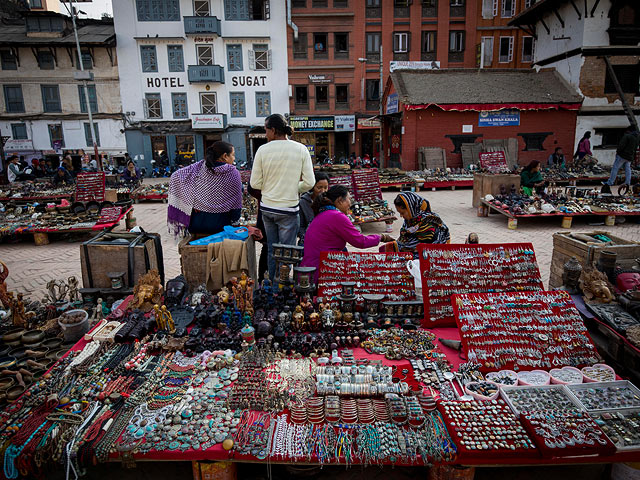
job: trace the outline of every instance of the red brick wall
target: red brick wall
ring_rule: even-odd
[[[575,148],[574,144],[576,121],[576,111],[520,111],[520,126],[494,127],[478,127],[478,112],[446,112],[435,106],[425,110],[403,112],[402,159],[402,168],[406,170],[417,170],[418,147],[440,147],[445,149],[448,167],[462,167],[462,155],[453,153],[454,146],[450,138],[444,135],[462,135],[462,125],[473,125],[473,135],[483,135],[476,140],[518,138],[518,161],[522,166],[533,160],[545,161],[557,146],[562,147],[566,156],[572,156]],[[544,140],[544,151],[523,151],[526,142],[517,133],[536,133],[538,132],[554,132]]]

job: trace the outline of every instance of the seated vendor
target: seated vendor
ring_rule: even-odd
[[[399,214],[404,220],[398,240],[387,244],[381,247],[380,251],[392,251],[413,252],[417,259],[417,244],[422,243],[432,243],[439,244],[450,243],[450,234],[448,228],[437,214],[431,211],[430,203],[418,194],[410,192],[402,192],[395,198],[394,205]]]
[[[182,234],[188,231],[192,233],[213,234],[223,231],[224,226],[230,225],[238,221],[241,215],[242,203],[242,184],[240,174],[234,165],[235,153],[233,145],[218,140],[207,150],[206,158],[173,173],[170,179],[168,198],[168,215],[167,219],[169,230],[176,234]]]
[[[381,242],[388,242],[394,240],[387,234],[362,235],[351,222],[347,215],[351,205],[351,199],[348,189],[341,185],[334,185],[325,192],[317,196],[312,205],[315,217],[306,231],[304,250],[304,256],[300,266],[318,268],[320,263],[320,253],[324,251],[344,251],[347,244],[362,249],[373,247]],[[315,271],[315,280],[317,281],[319,271]]]
[[[74,183],[74,180],[70,173],[63,166],[59,166],[55,174],[52,178],[52,183],[55,185],[69,185]]]
[[[532,194],[534,189],[537,190],[541,190],[545,187],[545,182],[540,171],[541,167],[540,162],[536,160],[532,160],[526,167],[524,167],[520,175],[521,177],[521,186],[528,195]]]
[[[299,237],[299,245],[303,245],[306,231],[308,227],[311,223],[315,216],[312,207],[313,202],[317,196],[328,190],[329,184],[329,175],[323,172],[315,172],[315,184],[312,190],[304,194],[300,198],[300,207],[299,214],[300,218]]]

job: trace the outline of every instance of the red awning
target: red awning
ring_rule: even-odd
[[[414,110],[421,110],[429,108],[431,106],[435,106],[445,111],[495,111],[505,109],[532,110],[579,110],[582,104],[574,103],[498,103],[496,104],[446,104],[442,105],[438,104],[404,105],[405,110],[409,111]]]

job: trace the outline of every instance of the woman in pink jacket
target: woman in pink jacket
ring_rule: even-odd
[[[301,266],[319,268],[320,260],[320,253],[324,251],[344,251],[347,244],[362,249],[369,248],[377,245],[381,242],[393,241],[393,238],[386,234],[362,235],[355,227],[347,216],[351,205],[351,199],[348,189],[341,185],[334,185],[325,192],[316,197],[312,205],[315,217],[308,228],[305,236],[304,255]],[[316,270],[315,282],[317,282],[318,270]]]

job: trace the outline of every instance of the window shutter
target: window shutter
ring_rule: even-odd
[[[265,20],[271,19],[270,18],[270,2],[269,0],[265,0],[263,10],[264,8],[264,16]]]
[[[482,3],[482,18],[485,19],[489,19],[493,18],[493,6],[494,0],[483,0]]]
[[[394,52],[398,52],[400,49],[400,35],[397,33],[393,33],[393,50]]]
[[[513,59],[513,55],[514,39],[515,38],[511,37],[509,39],[509,61],[512,61]]]
[[[256,70],[255,57],[255,51],[253,50],[249,50],[248,53],[249,65],[249,69],[252,70]]]
[[[412,51],[411,50],[411,32],[407,33],[407,37],[406,43],[407,41],[406,50],[408,52]]]
[[[498,0],[493,0],[493,17],[499,16],[498,15]]]
[[[267,51],[267,70],[272,70],[272,51],[271,49]]]

